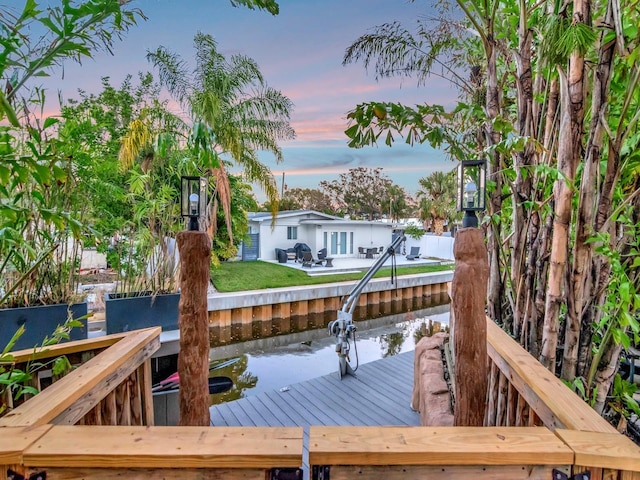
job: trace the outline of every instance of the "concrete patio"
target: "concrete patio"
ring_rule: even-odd
[[[301,262],[297,262],[290,260],[285,263],[278,263],[277,260],[266,260],[267,262],[277,264],[291,268],[304,271],[311,276],[363,271],[368,270],[377,260],[377,258],[370,259],[353,257],[332,257],[332,267],[327,267],[324,265],[314,265],[311,267],[303,267]],[[414,260],[407,260],[406,255],[396,254],[395,258],[395,262],[398,267],[405,266],[434,265],[445,263],[453,263],[449,260],[445,260],[430,258],[418,258]],[[393,256],[384,262],[383,267],[392,267]]]

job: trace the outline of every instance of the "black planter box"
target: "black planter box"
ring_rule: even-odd
[[[3,309],[0,309],[0,351],[4,348],[21,325],[25,325],[25,332],[18,340],[12,350],[30,349],[41,344],[46,336],[51,337],[57,326],[65,323],[68,317],[68,310],[70,309],[74,319],[81,319],[82,327],[73,327],[70,332],[70,340],[81,340],[87,338],[87,302],[69,305],[65,304],[49,305]]]
[[[105,294],[105,313],[107,334],[117,333],[155,326],[161,326],[163,331],[178,329],[178,306],[180,297],[180,293],[151,295],[150,293],[129,293],[125,294]]]

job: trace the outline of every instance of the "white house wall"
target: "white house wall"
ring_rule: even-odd
[[[272,231],[270,222],[262,222],[259,229],[260,239],[260,249],[259,258],[265,260],[272,260],[276,259],[275,249],[277,248],[285,250],[289,248],[293,248],[296,243],[305,243],[309,245],[314,255],[320,247],[316,248],[315,237],[316,225],[301,225],[298,223],[299,217],[279,219],[277,224]],[[297,239],[287,240],[287,231],[288,227],[297,227]]]
[[[392,230],[389,225],[338,221],[334,224],[329,222],[299,224],[300,216],[286,218],[279,218],[276,226],[272,230],[269,222],[252,223],[252,232],[260,234],[260,243],[259,258],[265,260],[276,260],[275,248],[285,249],[291,248],[297,243],[307,243],[315,257],[324,244],[324,235],[326,231],[330,243],[330,232],[354,232],[353,252],[347,251],[346,256],[357,256],[358,247],[371,248],[385,247],[392,242]],[[298,235],[296,240],[287,240],[287,228],[291,226],[296,226]]]

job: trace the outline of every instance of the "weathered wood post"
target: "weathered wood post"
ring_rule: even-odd
[[[177,241],[181,262],[181,293],[179,309],[180,351],[178,357],[180,421],[180,426],[210,426],[210,403],[208,383],[209,369],[209,340],[207,306],[207,292],[210,274],[211,240],[206,232],[192,231],[182,231],[177,234]]]
[[[488,369],[487,364],[487,339],[485,308],[489,270],[487,253],[482,230],[471,227],[459,229],[456,233],[454,248],[455,268],[452,283],[452,308],[455,321],[455,328],[453,332],[453,340],[455,359],[455,393],[454,426],[483,426],[486,405]]]
[[[209,339],[207,305],[207,294],[210,273],[211,241],[207,233],[199,231],[199,218],[205,214],[207,205],[207,179],[202,177],[181,176],[181,215],[189,220],[188,231],[178,232],[177,241],[181,262],[180,272],[181,284],[181,293],[179,308],[180,351],[178,357],[178,372],[180,380],[179,396],[180,426],[210,426],[210,407],[208,379],[209,371]]]

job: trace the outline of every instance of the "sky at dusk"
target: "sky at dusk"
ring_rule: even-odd
[[[417,88],[415,80],[398,78],[376,81],[372,71],[367,72],[361,63],[341,66],[346,47],[374,26],[396,20],[411,28],[418,17],[430,14],[430,0],[417,0],[412,3],[405,0],[279,0],[280,14],[275,17],[266,12],[232,7],[227,0],[135,0],[131,5],[140,8],[148,18],[129,31],[124,40],[115,44],[114,57],[102,52],[80,65],[68,63],[64,69],[64,80],[61,70],[41,84],[52,93],[60,89],[64,98],[77,98],[77,89],[92,93],[100,92],[100,77],[110,76],[112,85],[118,87],[128,72],[135,76],[140,71],[154,71],[146,59],[146,53],[162,45],[179,54],[193,66],[193,36],[199,31],[213,35],[224,55],[239,53],[255,59],[268,84],[290,98],[295,103],[291,123],[297,134],[296,140],[281,143],[285,161],[277,165],[270,154],[260,155],[261,160],[270,167],[280,185],[283,170],[287,188],[317,188],[320,181],[337,179],[339,174],[356,167],[382,167],[384,174],[413,194],[418,188],[418,179],[438,170],[449,171],[455,164],[445,159],[444,154],[425,145],[406,146],[402,140],[390,148],[382,143],[377,147],[350,149],[344,134],[347,124],[346,113],[360,103],[370,101],[401,102],[405,104],[436,103],[451,107],[457,92],[445,81],[434,76],[427,86]],[[257,197],[261,200],[265,197],[256,190]]]

